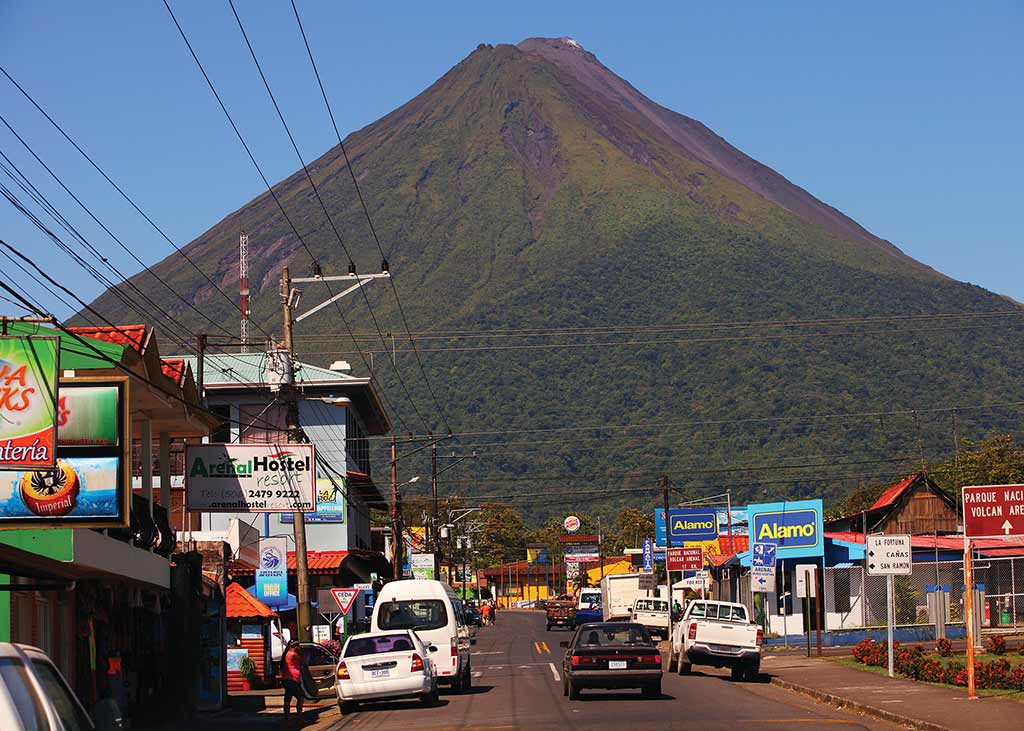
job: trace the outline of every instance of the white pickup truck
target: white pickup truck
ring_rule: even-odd
[[[634,602],[631,614],[631,622],[643,625],[651,634],[659,636],[664,639],[669,639],[669,628],[670,608],[668,600],[656,598],[637,598]]]
[[[682,619],[674,628],[670,662],[675,662],[678,673],[683,676],[689,673],[693,665],[700,665],[730,668],[734,680],[755,680],[759,674],[761,649],[763,638],[762,629],[750,621],[746,608],[743,604],[705,600],[695,600],[690,602]]]

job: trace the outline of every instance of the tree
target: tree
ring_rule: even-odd
[[[638,548],[646,538],[653,538],[655,530],[653,512],[630,507],[622,510],[610,530],[605,545],[605,555],[620,555],[627,548]]]
[[[480,559],[482,565],[490,566],[524,559],[527,540],[527,530],[522,516],[516,508],[499,504],[484,505],[478,520],[484,525],[479,540]]]

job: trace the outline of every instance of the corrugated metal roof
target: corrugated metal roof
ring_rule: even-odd
[[[207,354],[204,358],[204,383],[206,387],[221,385],[227,386],[249,384],[265,385],[269,383],[267,371],[268,360],[266,353],[227,353]],[[303,385],[350,383],[357,384],[367,380],[305,363],[297,362],[295,374],[297,384]],[[193,356],[171,356],[171,358],[181,358],[191,367],[193,372],[197,373],[197,359]]]
[[[871,511],[881,509],[892,505],[897,502],[904,492],[922,475],[915,473],[887,489],[867,511]]]

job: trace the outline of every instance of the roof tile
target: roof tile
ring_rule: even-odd
[[[231,618],[269,618],[277,615],[272,610],[253,596],[235,581],[227,586],[225,599],[226,603],[226,617]]]

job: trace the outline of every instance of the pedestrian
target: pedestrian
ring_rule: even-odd
[[[496,623],[497,603],[492,599],[490,603],[491,609],[491,615],[490,620],[492,625]]]
[[[284,689],[284,717],[286,724],[290,717],[290,703],[293,696],[296,701],[296,715],[300,717],[303,712],[304,694],[302,687],[302,665],[303,661],[298,640],[292,640],[287,645],[282,657],[282,685]]]
[[[482,621],[484,625],[490,625],[491,607],[488,602],[483,602],[480,610],[481,614]]]

